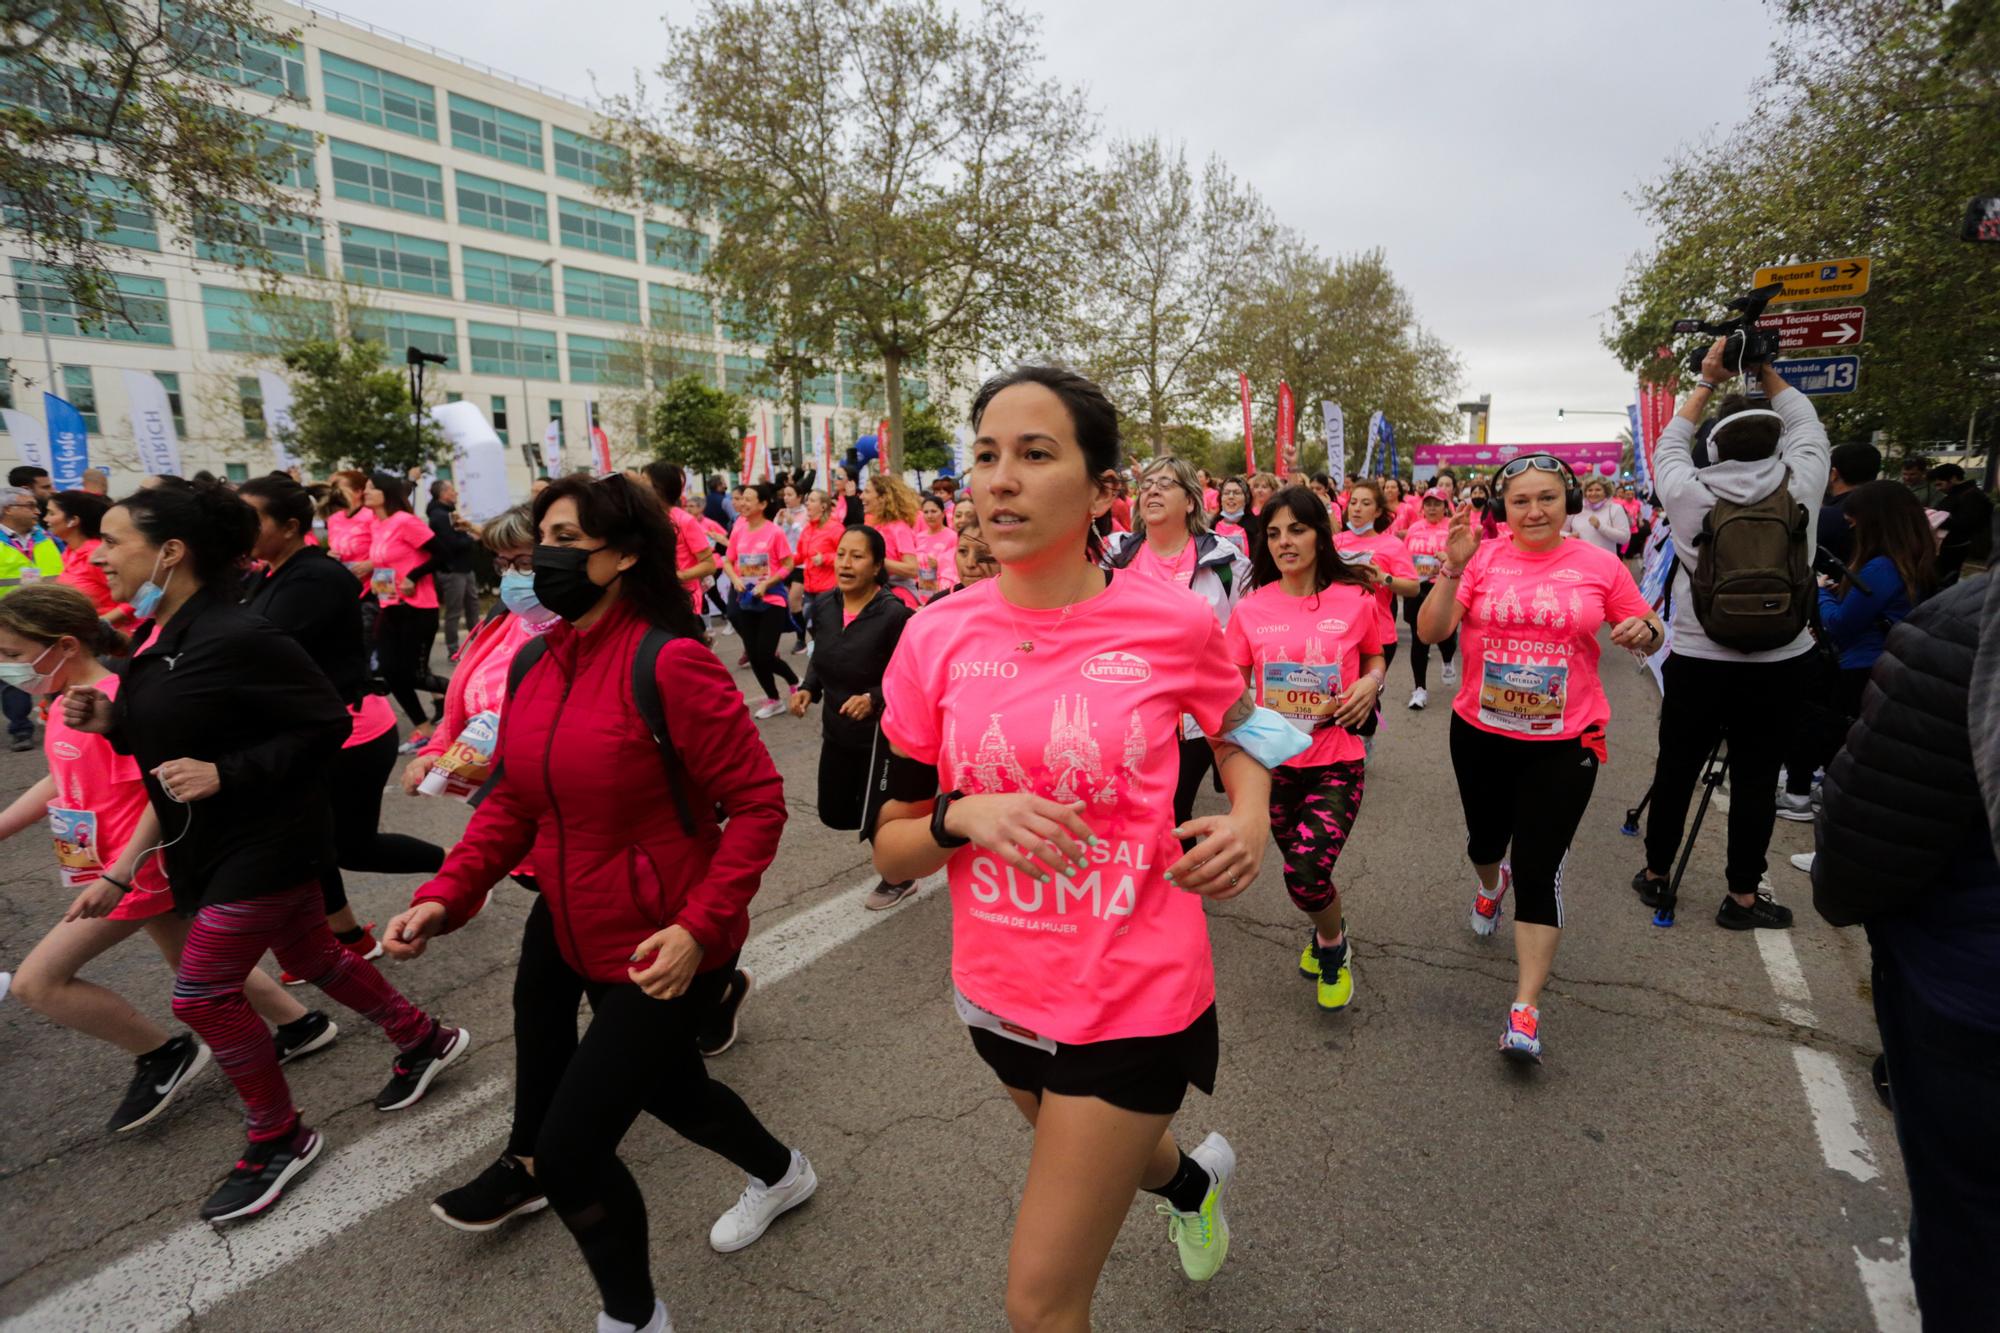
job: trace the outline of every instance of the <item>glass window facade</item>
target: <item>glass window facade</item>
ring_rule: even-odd
[[[407,348],[412,347],[447,358],[446,369],[456,368],[459,364],[456,324],[452,319],[390,310],[358,309],[350,317],[354,336],[381,343],[385,350],[385,363],[404,364]]]
[[[187,432],[183,401],[178,372],[155,372],[155,377],[166,391],[172,421],[178,435],[184,439]]]
[[[282,185],[310,191],[317,191],[316,152],[314,135],[309,131],[259,118],[255,123],[262,136],[257,150]]]
[[[554,125],[551,129],[555,174],[593,186],[608,183],[603,171],[607,165],[618,162],[622,156],[620,150],[604,141]]]
[[[276,351],[289,333],[327,337],[333,334],[332,310],[328,303],[294,298],[278,303],[257,300],[253,293],[240,289],[205,286],[201,287],[206,341],[210,351],[269,355]]]
[[[564,198],[558,200],[560,241],[563,246],[630,259],[637,257],[636,236],[633,218],[629,215]]]
[[[549,331],[469,322],[470,353],[474,373],[544,380],[560,380],[556,333]]]
[[[641,382],[641,364],[636,348],[630,343],[572,334],[568,336],[570,378],[572,382],[635,386]]]
[[[651,323],[656,327],[670,331],[706,337],[712,336],[714,329],[713,311],[708,297],[705,293],[684,288],[657,284],[647,284]]]
[[[661,385],[691,375],[713,388],[717,383],[714,353],[687,348],[666,347],[653,352],[651,369],[655,382]]]
[[[448,243],[347,224],[341,224],[342,273],[349,279],[374,286],[448,296],[452,294]]]
[[[330,140],[335,196],[440,219],[445,216],[442,169],[435,165],[340,140]]]
[[[267,428],[262,409],[262,393],[260,380],[253,376],[236,378],[239,413],[245,439],[251,441],[263,441],[267,439]]]
[[[323,229],[319,219],[295,214],[268,216],[249,206],[238,204],[237,208],[242,226],[255,232],[269,255],[268,261],[259,259],[230,239],[197,238],[196,254],[201,259],[242,267],[267,263],[270,268],[289,273],[324,273],[326,269]]]
[[[115,289],[123,310],[99,312],[82,310],[70,299],[60,271],[17,258],[11,262],[23,333],[48,332],[51,336],[93,338],[168,347],[173,345],[168,302],[163,281],[126,274],[113,274]]]
[[[158,252],[160,248],[157,222],[150,208],[126,180],[98,173],[86,173],[81,181],[89,203],[89,210],[83,220],[87,235],[104,243]],[[25,226],[25,214],[14,202],[18,195],[0,192],[0,217],[9,227]]]
[[[210,14],[188,18],[182,7],[169,0],[161,6],[162,17],[177,46],[193,52],[198,70],[208,76],[266,94],[304,101],[307,95],[303,48],[298,43],[280,38],[251,26],[234,24]]]
[[[452,143],[453,147],[542,171],[544,166],[542,122],[452,92],[448,97]]]
[[[325,109],[330,113],[432,141],[439,139],[435,88],[385,70],[324,51],[320,53]]]
[[[94,436],[101,433],[100,421],[91,368],[65,365],[61,367],[63,391],[62,395],[80,414],[87,433]]]
[[[724,387],[730,392],[740,394],[748,392],[753,381],[764,373],[764,361],[760,358],[732,354],[724,357],[725,377]]]
[[[649,220],[645,223],[646,259],[647,264],[698,274],[704,267],[711,249],[710,238],[702,232],[661,222]]]
[[[549,238],[549,218],[546,194],[460,171],[455,176],[459,220],[462,224],[544,241]]]
[[[641,324],[640,294],[638,281],[563,265],[564,313],[569,316],[593,318],[633,324]]]
[[[553,266],[519,257],[467,247],[461,250],[466,300],[552,313],[555,308]]]

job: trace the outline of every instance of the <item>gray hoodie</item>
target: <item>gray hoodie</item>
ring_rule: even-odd
[[[1679,561],[1673,584],[1672,652],[1682,656],[1722,661],[1769,662],[1788,660],[1813,649],[1811,631],[1803,630],[1791,643],[1776,649],[1748,653],[1715,644],[1703,631],[1694,607],[1690,577],[1697,555],[1693,542],[1717,498],[1745,504],[1772,494],[1790,469],[1789,492],[1808,509],[1808,543],[1815,542],[1817,516],[1830,471],[1830,443],[1809,398],[1789,387],[1769,401],[1784,421],[1775,456],[1757,461],[1719,461],[1697,471],[1690,452],[1696,424],[1677,415],[1657,440],[1653,462],[1656,498],[1667,514]]]

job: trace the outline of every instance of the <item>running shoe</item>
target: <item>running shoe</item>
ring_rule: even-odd
[[[697,1048],[705,1058],[718,1056],[732,1046],[738,1035],[738,1024],[741,1007],[752,986],[751,974],[741,969],[734,969],[714,1009],[697,1032]]]
[[[1796,869],[1810,875],[1814,866],[1816,854],[1811,852],[1794,854],[1789,857],[1790,864]]]
[[[1762,928],[1781,929],[1790,928],[1793,923],[1793,915],[1790,909],[1775,903],[1771,894],[1758,893],[1749,908],[1739,906],[1731,896],[1725,895],[1717,913],[1716,920],[1718,925],[1731,930],[1748,930]]]
[[[10,737],[10,750],[17,753],[32,751],[35,747],[35,742],[32,734],[23,736],[18,735]]]
[[[549,1202],[531,1174],[515,1156],[504,1153],[470,1183],[440,1195],[431,1203],[431,1213],[446,1224],[462,1231],[475,1233],[492,1231],[513,1218],[542,1210]]]
[[[735,667],[741,669],[749,666],[749,660],[746,653],[740,655]]]
[[[1660,907],[1671,883],[1669,879],[1651,877],[1646,868],[1642,867],[1633,877],[1630,885],[1644,906],[1656,908]]]
[[[1223,1206],[1223,1193],[1235,1171],[1236,1159],[1232,1147],[1220,1133],[1212,1133],[1188,1154],[1209,1174],[1212,1183],[1198,1211],[1183,1213],[1162,1202],[1155,1210],[1168,1218],[1168,1236],[1176,1245],[1187,1278],[1199,1282],[1210,1280],[1220,1269],[1228,1254],[1230,1234]]]
[[[373,933],[377,923],[371,922],[362,928],[362,934],[353,941],[341,941],[342,947],[366,961],[371,961],[383,956],[384,949]],[[308,979],[281,970],[280,981],[287,986],[298,986],[306,983]]]
[[[1500,880],[1497,892],[1489,897],[1483,886],[1477,886],[1469,920],[1470,927],[1475,935],[1488,938],[1493,935],[1503,915],[1502,902],[1511,885],[1511,867],[1503,862],[1500,868]]]
[[[786,710],[785,704],[776,699],[767,699],[761,706],[756,709],[753,715],[758,721],[773,718],[783,714]]]
[[[1428,693],[1426,688],[1420,686],[1413,689],[1407,705],[1408,709],[1415,711],[1421,711],[1427,706],[1428,698]]]
[[[916,892],[916,880],[893,884],[885,880],[879,880],[864,900],[864,907],[871,911],[880,911],[893,907]]]
[[[636,1325],[614,1318],[604,1311],[598,1313],[595,1326],[596,1333],[674,1333],[674,1327],[663,1301],[656,1297],[653,1314],[644,1325]]]
[[[429,737],[427,733],[419,732],[414,732],[398,746],[398,754],[403,755],[415,755],[428,741]]]
[[[791,655],[798,656],[806,654],[808,650],[808,646],[804,639],[801,638],[795,642],[791,650]]]
[[[305,1016],[291,1024],[278,1027],[273,1034],[273,1043],[279,1063],[283,1064],[325,1048],[335,1041],[339,1032],[338,1026],[321,1011],[309,1011]]]
[[[1811,822],[1814,817],[1812,802],[1810,793],[1797,795],[1781,791],[1776,798],[1775,817],[1794,822]]]
[[[716,1221],[711,1230],[710,1244],[718,1253],[730,1253],[746,1248],[761,1237],[777,1217],[805,1202],[817,1190],[817,1178],[810,1163],[802,1153],[793,1150],[791,1168],[783,1180],[769,1186],[754,1177],[746,1177],[746,1185],[737,1202]]]
[[[1444,684],[1448,686],[1457,684],[1459,679],[1457,662],[1445,662],[1442,669],[1442,679]]]
[[[1539,1023],[1538,1009],[1530,1005],[1516,1003],[1511,1006],[1507,1027],[1500,1040],[1499,1049],[1503,1056],[1525,1063],[1541,1064],[1542,1046],[1538,1033]]]
[[[288,1138],[251,1144],[224,1182],[201,1207],[200,1217],[213,1223],[256,1215],[276,1203],[288,1183],[314,1161],[324,1145],[321,1135],[300,1125]]]
[[[1353,985],[1348,943],[1344,935],[1340,944],[1332,946],[1319,945],[1317,929],[1309,929],[1308,942],[1301,955],[1300,970],[1302,975],[1316,982],[1316,1003],[1320,1009],[1330,1011],[1344,1009],[1353,999]]]
[[[392,1067],[392,1075],[375,1100],[376,1109],[384,1111],[399,1110],[414,1104],[424,1096],[431,1083],[442,1070],[461,1056],[469,1046],[470,1032],[463,1028],[449,1028],[437,1022],[431,1038],[420,1047],[398,1056]]]
[[[115,1133],[126,1132],[147,1124],[163,1111],[182,1087],[208,1064],[211,1057],[207,1046],[185,1034],[171,1039],[161,1047],[135,1059],[135,1070],[128,1090],[110,1121],[109,1130]]]

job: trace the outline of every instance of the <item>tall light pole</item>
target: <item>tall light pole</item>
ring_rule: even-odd
[[[523,393],[523,409],[522,418],[524,448],[532,444],[532,433],[530,427],[530,403],[528,379],[526,373],[521,338],[524,331],[520,305],[517,301],[514,305],[517,331],[516,352],[517,364],[521,372],[521,385]],[[557,262],[557,256],[551,256],[540,263],[532,270],[529,291],[538,288],[538,276]],[[535,469],[531,462],[529,468],[531,480]],[[510,272],[509,283],[513,286],[514,278]],[[553,284],[551,293],[553,306]]]

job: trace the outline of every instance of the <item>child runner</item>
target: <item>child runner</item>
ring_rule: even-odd
[[[1427,679],[1430,648],[1416,632],[1417,614],[1423,598],[1427,596],[1440,565],[1450,532],[1451,497],[1441,488],[1434,488],[1424,494],[1420,518],[1403,531],[1403,541],[1419,582],[1418,595],[1403,599],[1404,616],[1412,631],[1411,666],[1413,689],[1407,706],[1412,710],[1421,710],[1428,704]],[[1454,685],[1457,680],[1456,664],[1457,638],[1455,634],[1441,643],[1444,685]],[[1389,639],[1394,640],[1394,625],[1389,626]]]

